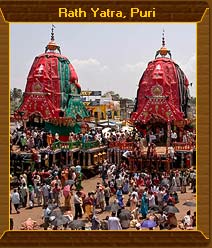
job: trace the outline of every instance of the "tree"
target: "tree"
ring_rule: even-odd
[[[191,104],[197,105],[196,104],[196,97],[191,97],[190,101],[188,102]]]
[[[12,114],[20,105],[22,101],[23,94],[22,90],[17,88],[14,88],[10,90],[10,110]]]

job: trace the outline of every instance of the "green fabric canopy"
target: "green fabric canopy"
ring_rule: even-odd
[[[77,123],[73,126],[64,126],[62,125],[60,126],[52,124],[53,123],[46,122],[45,125],[45,129],[49,131],[48,132],[52,131],[51,132],[54,136],[57,132],[60,136],[69,136],[69,133],[72,132],[77,134],[81,132],[81,128],[80,124]]]
[[[84,105],[79,96],[70,96],[70,98],[68,102],[68,106],[65,112],[67,117],[72,117],[70,118],[76,119],[78,114],[81,118],[84,118],[89,116],[89,114]]]

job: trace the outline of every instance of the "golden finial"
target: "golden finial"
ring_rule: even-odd
[[[48,44],[45,49],[45,54],[49,49],[49,51],[54,52],[56,50],[60,51],[58,52],[61,53],[60,50],[60,48],[56,43],[54,39],[54,28],[56,28],[52,23],[51,34],[51,40]]]
[[[170,50],[168,50],[165,46],[165,32],[163,28],[162,39],[162,48],[161,46],[160,51],[159,49],[156,53],[155,59],[159,54],[163,57],[165,57],[168,53],[171,59],[171,54]]]

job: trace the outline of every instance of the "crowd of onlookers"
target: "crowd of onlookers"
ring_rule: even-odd
[[[97,183],[93,190],[89,192],[82,188],[82,184],[83,176],[80,165],[68,167],[64,165],[60,166],[54,163],[46,169],[34,170],[29,169],[22,172],[18,177],[18,185],[11,193],[10,212],[12,212],[12,204],[17,214],[21,212],[21,208],[33,208],[35,205],[44,207],[44,223],[48,223],[48,205],[53,204],[58,207],[64,207],[67,212],[69,216],[74,204],[74,220],[84,217],[92,224],[91,229],[95,230],[100,228],[100,222],[105,229],[116,230],[132,227],[137,229],[141,229],[147,219],[152,225],[151,229],[158,226],[162,229],[170,229],[177,226],[177,222],[175,212],[163,211],[167,207],[174,207],[179,201],[178,192],[186,193],[186,187],[190,186],[194,194],[196,191],[196,173],[191,166],[186,169],[166,171],[158,171],[153,169],[134,172],[130,171],[128,160],[129,156],[136,158],[140,158],[146,146],[147,158],[157,156],[154,141],[155,137],[161,139],[160,132],[158,137],[152,133],[140,133],[136,131],[121,130],[115,131],[109,130],[106,132],[100,129],[92,129],[88,132],[83,134],[78,134],[70,133],[68,140],[71,142],[78,141],[84,142],[98,140],[100,144],[106,145],[111,142],[133,142],[132,151],[125,151],[122,156],[122,160],[120,164],[112,164],[105,160],[99,167],[99,173],[102,181]],[[21,151],[30,151],[34,148],[38,150],[44,148],[50,148],[55,141],[59,141],[59,135],[41,130],[28,128],[27,130],[19,129],[15,129],[10,135],[11,149],[13,145],[19,146]],[[189,223],[188,219],[193,220],[188,212],[186,219],[182,224],[181,228],[188,229],[195,225],[194,221]],[[195,138],[195,134],[191,132],[184,132],[183,141],[187,142]],[[112,215],[103,220],[98,220],[97,213],[111,211]],[[122,218],[124,209],[130,210],[130,217]],[[172,143],[177,140],[176,132],[171,132]],[[172,148],[169,155],[174,157],[174,152]],[[49,227],[45,224],[44,229]]]
[[[108,211],[112,211],[112,217],[107,217],[104,222],[110,223],[108,229],[117,230],[127,228],[137,228],[146,219],[153,221],[162,229],[170,229],[177,226],[177,220],[174,213],[164,212],[164,208],[168,206],[175,206],[179,201],[178,192],[186,193],[186,187],[189,185],[195,194],[196,190],[196,173],[194,169],[182,170],[175,170],[168,172],[159,172],[154,170],[150,173],[146,171],[138,173],[130,173],[127,169],[127,164],[123,161],[120,165],[110,164],[106,159],[99,169],[101,180],[94,186],[93,191],[87,192],[82,186],[82,182],[83,176],[81,170],[81,166],[60,168],[55,164],[47,171],[26,171],[21,174],[19,178],[19,186],[11,192],[11,214],[13,204],[17,213],[20,213],[21,209],[27,207],[32,208],[36,205],[47,209],[49,204],[54,204],[59,207],[64,207],[67,212],[71,210],[74,213],[73,220],[84,217],[94,225],[91,229],[99,228],[101,220],[98,220],[97,213]],[[123,209],[128,209],[132,215],[127,219],[118,218]],[[44,219],[49,217],[47,215]]]
[[[59,141],[60,139],[58,134],[53,135],[51,131],[47,131],[44,129],[32,128],[28,128],[24,130],[21,128],[17,128],[10,132],[10,143],[11,147],[14,145],[18,145],[21,151],[29,151],[33,148],[40,149],[50,147],[55,142]],[[126,130],[124,131],[111,130],[111,129],[106,132],[101,128],[95,128],[97,129],[92,129],[85,133],[76,134],[72,132],[69,133],[68,141],[73,142],[77,141],[81,141],[82,143],[96,140],[99,141],[99,144],[107,145],[110,141],[125,141],[129,142],[131,141],[138,140],[138,132],[130,132]]]
[[[77,141],[86,142],[98,140],[100,144],[106,145],[111,142],[136,142],[140,143],[140,146],[144,146],[146,147],[150,144],[154,143],[156,144],[162,142],[166,144],[164,137],[164,129],[156,129],[155,133],[152,131],[142,130],[139,132],[133,129],[121,129],[107,128],[106,132],[103,128],[94,128],[85,133],[76,134],[72,132],[69,133],[68,141],[72,142]],[[30,151],[33,147],[38,149],[50,147],[54,142],[59,141],[59,135],[56,133],[54,136],[51,132],[44,129],[40,129],[36,128],[28,128],[24,130],[23,128],[17,128],[10,132],[10,141],[11,147],[14,145],[18,145],[22,151]],[[184,130],[179,137],[176,131],[171,131],[171,143],[177,142],[181,142],[190,144],[195,145],[195,141],[196,137],[195,130],[189,131]]]

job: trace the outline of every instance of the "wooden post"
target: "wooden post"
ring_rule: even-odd
[[[56,157],[54,152],[53,154],[53,158],[52,163],[55,163],[56,161]]]
[[[183,169],[184,165],[184,153],[182,151],[181,156],[181,169]]]
[[[165,170],[169,172],[170,170],[170,159],[168,159],[167,162],[167,170]]]
[[[88,166],[92,165],[91,164],[91,153],[88,153]]]
[[[159,169],[159,158],[157,156],[156,161],[156,168],[155,168],[158,173]]]
[[[70,160],[70,165],[72,166],[74,164],[73,161],[73,152],[71,151],[69,152]]]
[[[80,152],[78,150],[78,161],[80,161]]]
[[[83,153],[83,169],[85,167],[86,163],[86,155],[84,151]]]
[[[190,152],[190,168],[193,164],[193,152],[194,151]]]
[[[110,161],[110,149],[107,149],[107,160]]]
[[[26,120],[24,120],[23,123],[24,131],[26,128]]]
[[[112,163],[113,163],[112,156],[112,149],[110,149],[109,162]]]
[[[68,166],[68,161],[69,153],[70,152],[66,151],[66,166]]]
[[[133,170],[133,158],[129,158],[129,165],[130,171],[132,174]]]
[[[113,155],[114,159],[114,163],[117,164],[117,151],[118,150],[114,149],[114,157]]]
[[[117,165],[120,165],[120,150],[118,148],[117,153]]]
[[[100,151],[98,154],[98,160],[99,164],[102,164],[103,160],[102,157],[102,153]]]
[[[143,168],[143,159],[141,157],[141,163],[140,167],[141,165],[140,169],[142,172]]]
[[[167,138],[166,149],[166,153],[168,153],[168,147],[170,147],[171,141],[171,124],[169,120],[167,123]]]

